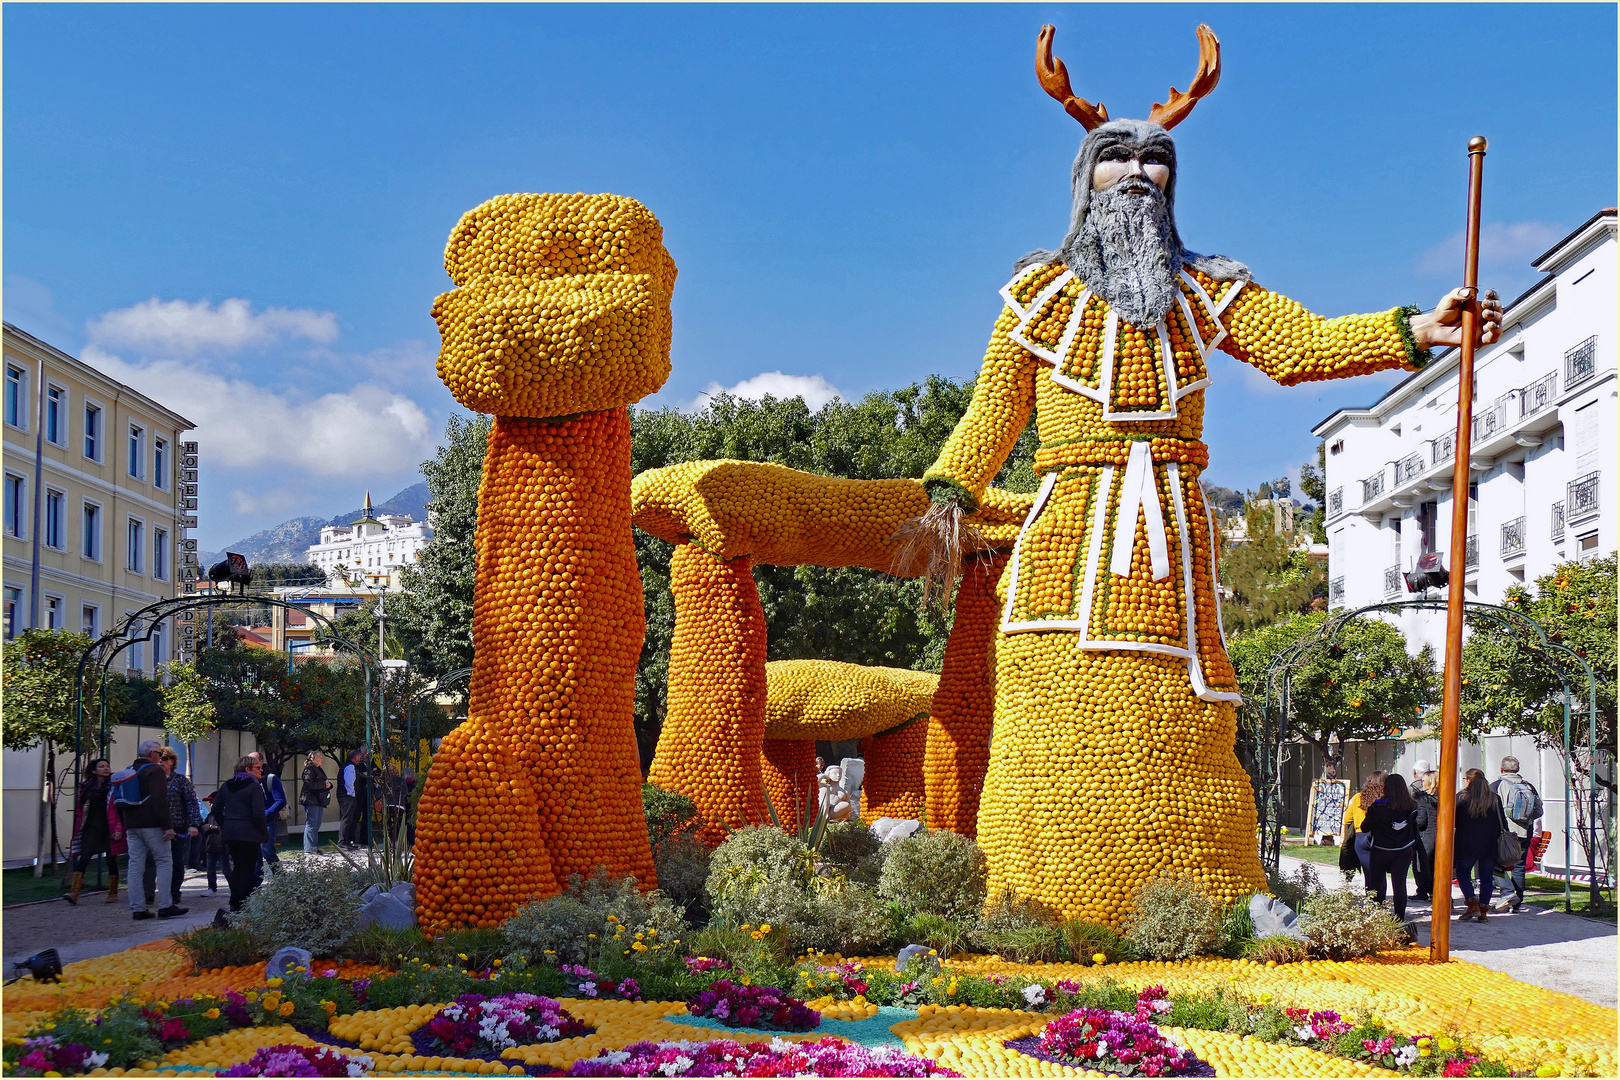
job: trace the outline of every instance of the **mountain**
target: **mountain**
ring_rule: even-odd
[[[297,517],[227,545],[220,551],[199,551],[198,562],[204,568],[223,558],[223,551],[233,551],[243,555],[251,563],[304,563],[307,559],[307,547],[319,542],[321,528],[348,525],[363,514],[363,506],[328,519],[309,516]],[[372,504],[375,515],[392,514],[408,515],[419,522],[425,519],[429,491],[426,482],[419,482],[399,492],[387,500]]]

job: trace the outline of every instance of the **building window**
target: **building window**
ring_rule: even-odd
[[[84,558],[100,562],[102,545],[100,507],[92,503],[85,503],[83,509],[83,538],[82,553]]]
[[[153,578],[160,581],[167,580],[168,574],[168,561],[167,557],[168,539],[168,531],[160,528],[155,528],[153,533],[152,552],[152,574]]]
[[[66,393],[62,388],[52,385],[47,388],[44,423],[45,429],[44,436],[47,441],[60,446],[66,444],[66,428],[64,412],[66,401]]]
[[[1420,544],[1420,555],[1435,552],[1438,506],[1437,501],[1419,503],[1417,516]]]
[[[1600,473],[1595,471],[1569,482],[1566,491],[1566,506],[1569,520],[1576,521],[1595,515],[1600,511],[1599,496],[1599,487]]]
[[[141,521],[129,518],[127,526],[127,570],[134,572],[142,572],[144,564],[144,525]]]
[[[66,497],[64,493],[48,489],[45,498],[43,527],[44,531],[43,541],[46,546],[58,550],[65,550],[65,511]]]
[[[152,482],[155,487],[166,490],[169,486],[167,471],[169,465],[168,442],[162,438],[154,438],[153,465],[153,475]]]
[[[23,524],[25,517],[25,482],[22,477],[7,473],[4,479],[4,528],[7,536],[19,539],[24,537]]]
[[[154,669],[168,661],[168,655],[165,628],[164,624],[160,622],[154,625],[151,639],[152,649],[152,658]]]
[[[84,420],[84,456],[95,461],[101,461],[101,430],[102,410],[97,406],[87,403],[85,407]]]
[[[1595,555],[1598,550],[1598,533],[1594,531],[1577,538],[1577,558],[1583,561]]]
[[[1563,501],[1559,501],[1552,504],[1551,511],[1551,539],[1560,542],[1564,539],[1565,531],[1565,505]]]
[[[125,651],[127,669],[131,671],[144,670],[143,642],[138,640],[130,644]],[[133,612],[126,612],[126,620]]]
[[[5,422],[14,426],[26,429],[27,371],[19,366],[7,365],[6,370],[5,395]]]
[[[64,619],[64,602],[61,597],[47,596],[45,600],[45,628],[53,631],[65,628]]]
[[[99,637],[99,607],[87,604],[81,607],[81,632],[93,638]]]
[[[138,425],[131,424],[129,430],[129,446],[128,475],[139,479],[143,474],[145,439],[144,429]]]
[[[1595,374],[1595,336],[1592,336],[1565,352],[1565,385],[1566,391],[1580,385]]]
[[[22,593],[20,588],[7,586],[4,590],[4,639],[9,640],[14,639],[18,626]]]

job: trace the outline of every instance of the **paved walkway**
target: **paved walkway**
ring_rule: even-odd
[[[11,964],[48,948],[56,948],[64,964],[114,953],[208,924],[216,911],[228,903],[228,890],[221,876],[217,895],[208,892],[205,874],[190,872],[182,887],[182,905],[190,909],[187,915],[169,919],[133,920],[123,880],[116,903],[106,904],[106,891],[91,893],[88,885],[94,880],[92,872],[76,907],[62,899],[5,909],[0,915],[6,973],[9,977]]]
[[[1614,1009],[1619,1001],[1620,941],[1614,924],[1556,911],[1525,906],[1518,914],[1492,912],[1484,924],[1452,921],[1450,956],[1501,972],[1531,984],[1577,996]],[[1429,945],[1432,904],[1411,902],[1407,914],[1416,919],[1419,942]],[[1346,888],[1345,880],[1335,867],[1312,863],[1325,887]],[[1282,869],[1291,876],[1305,860],[1282,856]],[[1464,910],[1462,892],[1453,888],[1453,918]],[[1359,877],[1351,884],[1360,888]]]

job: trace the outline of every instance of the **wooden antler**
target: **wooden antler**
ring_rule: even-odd
[[[1197,101],[1214,89],[1220,77],[1220,52],[1218,39],[1207,24],[1200,24],[1197,29],[1200,51],[1198,68],[1187,92],[1183,93],[1171,86],[1168,104],[1154,103],[1148,120],[1169,130],[1190,114]]]
[[[1052,43],[1055,32],[1055,26],[1045,25],[1038,36],[1036,72],[1043,89],[1051,96],[1063,104],[1067,112],[1088,131],[1108,121],[1107,109],[1100,103],[1095,105],[1073,94],[1065,64],[1052,56]]]

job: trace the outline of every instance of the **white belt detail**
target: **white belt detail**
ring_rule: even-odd
[[[1148,442],[1135,440],[1131,445],[1124,478],[1121,486],[1110,567],[1112,574],[1128,577],[1130,573],[1138,508],[1144,511],[1152,575],[1154,580],[1162,580],[1170,575],[1166,530]]]

